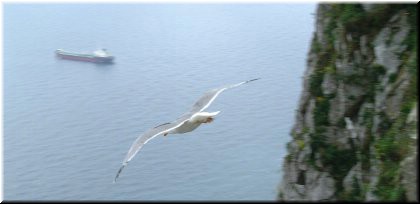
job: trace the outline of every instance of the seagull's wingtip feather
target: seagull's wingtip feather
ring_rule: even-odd
[[[261,79],[262,78],[256,78],[249,80],[245,81],[245,83],[247,83]]]
[[[120,174],[123,169],[127,164],[128,163],[123,163],[123,164],[118,171],[114,179],[113,183],[117,183],[116,182]]]
[[[262,78],[257,78],[253,79],[249,80],[249,81],[253,81],[261,79]]]

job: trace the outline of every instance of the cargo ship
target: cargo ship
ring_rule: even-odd
[[[55,52],[58,57],[64,59],[82,61],[97,63],[112,63],[114,59],[114,56],[110,55],[107,51],[106,49],[100,49],[95,51],[91,54],[78,53],[65,51],[61,49],[57,49]]]

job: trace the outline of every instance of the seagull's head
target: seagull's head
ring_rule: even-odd
[[[209,123],[213,121],[215,116],[221,112],[219,111],[215,111],[217,112],[200,112],[196,114],[196,115],[192,117],[192,122],[199,123]]]

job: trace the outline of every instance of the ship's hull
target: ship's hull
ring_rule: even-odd
[[[69,53],[61,51],[56,51],[57,58],[58,57],[62,59],[72,60],[89,62],[98,63],[112,63],[114,58],[113,56],[101,57],[95,56],[93,55],[83,54]]]

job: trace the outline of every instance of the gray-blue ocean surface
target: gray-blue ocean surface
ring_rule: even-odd
[[[314,25],[315,4],[4,4],[4,200],[11,200],[98,200],[275,200],[281,176],[281,166],[302,87],[302,78]],[[159,124],[172,121],[189,109],[206,90],[254,78],[262,79],[222,93],[207,111],[221,111],[213,123],[203,125],[191,133],[179,135],[159,136],[147,143],[123,171],[117,183],[111,183],[133,141],[144,131]],[[116,57],[114,64],[105,65],[57,59],[53,52],[59,48],[71,51],[88,52],[104,47]]]

